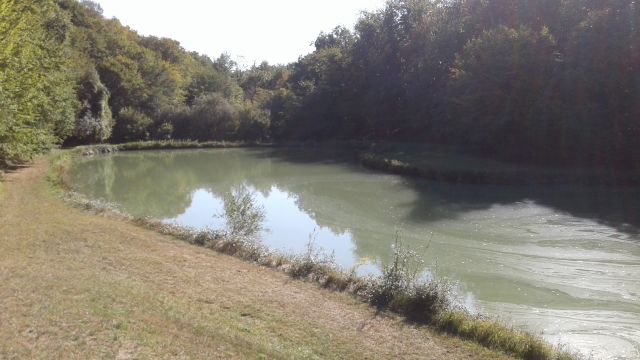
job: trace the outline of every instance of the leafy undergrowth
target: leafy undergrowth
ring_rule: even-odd
[[[63,191],[64,198],[75,206],[98,213],[115,215],[148,229],[200,246],[284,272],[294,278],[312,281],[327,289],[350,293],[381,310],[388,310],[402,315],[410,322],[425,324],[439,330],[483,345],[516,357],[528,360],[549,359],[578,359],[577,355],[550,345],[538,336],[518,330],[495,321],[472,315],[454,306],[451,300],[450,288],[447,283],[436,279],[425,280],[418,275],[416,263],[419,259],[415,253],[403,247],[397,237],[394,249],[394,260],[391,265],[384,268],[381,277],[359,277],[352,271],[346,272],[335,265],[333,261],[315,250],[311,239],[306,253],[299,256],[288,256],[270,251],[252,236],[255,231],[243,232],[260,216],[254,213],[253,220],[243,223],[246,218],[242,216],[236,219],[238,232],[232,229],[222,230],[199,230],[162,222],[154,219],[134,217],[126,214],[113,204],[89,199],[72,191],[65,174],[74,157],[83,153],[77,150],[58,154],[53,158],[48,178],[54,187]],[[244,209],[244,213],[252,213],[249,205],[241,198],[234,204],[225,204],[225,208]],[[234,216],[233,211],[226,216]]]

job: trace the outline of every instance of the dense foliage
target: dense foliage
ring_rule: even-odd
[[[630,166],[640,160],[640,148],[635,140],[640,134],[640,7],[635,1],[579,0],[455,0],[437,1],[415,0],[390,0],[384,9],[363,15],[352,32],[341,28],[317,38],[315,51],[293,64],[290,79],[285,88],[272,102],[273,133],[286,138],[357,138],[391,140],[406,140],[443,144],[476,154],[513,160],[543,163],[573,163]]]
[[[3,0],[0,4],[0,166],[24,161],[72,133],[76,101],[73,92],[73,82],[68,68],[66,47],[69,25],[63,13],[52,2],[35,0]]]
[[[640,43],[640,8],[634,0],[391,0],[380,10],[363,14],[353,30],[340,27],[329,33],[321,33],[315,42],[315,51],[286,66],[275,66],[265,63],[240,71],[226,54],[215,60],[185,50],[174,40],[141,36],[113,19],[105,19],[98,4],[84,0],[3,0],[0,6],[0,162],[18,163],[62,140],[72,143],[117,142],[152,139],[233,140],[310,140],[345,139],[411,141],[438,144],[477,155],[534,163],[578,164],[602,167],[637,165],[640,154]]]
[[[268,122],[268,114],[245,99],[234,72],[235,66],[225,55],[214,61],[205,56],[186,51],[174,40],[140,36],[114,19],[104,19],[100,5],[90,1],[62,0],[5,0],[0,3],[0,166],[23,163],[34,155],[64,141],[73,144],[176,138],[206,140],[210,139],[247,138],[259,139],[265,136]]]

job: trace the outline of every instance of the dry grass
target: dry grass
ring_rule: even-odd
[[[380,278],[361,278],[339,269],[331,259],[321,255],[313,246],[313,238],[309,242],[306,254],[294,257],[287,257],[272,253],[258,242],[249,238],[230,235],[221,231],[205,230],[196,230],[175,225],[169,225],[150,218],[134,218],[123,213],[112,204],[91,200],[69,190],[67,170],[74,158],[80,154],[103,153],[91,147],[83,147],[71,152],[64,152],[53,157],[48,177],[55,189],[63,189],[62,195],[72,205],[95,213],[113,215],[137,225],[187,242],[191,244],[205,247],[221,253],[283,271],[293,278],[313,281],[330,290],[350,293],[382,310],[389,310],[402,315],[409,321],[430,325],[434,328],[520,358],[534,360],[559,359],[574,359],[578,357],[561,349],[554,349],[539,337],[519,331],[494,321],[472,316],[463,311],[451,309],[448,286],[440,281],[416,282],[415,262],[421,261],[414,252],[401,246],[397,237],[394,249],[395,260],[394,266],[387,267]]]
[[[505,357],[468,342],[437,334],[426,328],[407,325],[398,317],[377,313],[366,305],[344,294],[323,290],[309,283],[293,281],[285,274],[185,243],[109,215],[100,216],[69,207],[52,194],[45,178],[47,163],[41,159],[34,166],[8,175],[5,179],[5,197],[0,203],[0,339],[0,359],[42,358],[118,358],[434,358],[498,358]]]

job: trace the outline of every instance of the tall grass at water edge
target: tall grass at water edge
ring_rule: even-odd
[[[337,266],[334,261],[318,251],[310,240],[305,253],[297,256],[290,256],[270,251],[259,240],[257,235],[262,230],[263,212],[254,202],[252,194],[245,188],[235,189],[225,197],[225,229],[208,229],[200,230],[163,222],[155,219],[130,216],[114,205],[103,201],[91,200],[73,191],[66,174],[74,158],[86,152],[87,148],[79,150],[63,151],[53,156],[48,178],[53,187],[59,191],[67,202],[84,209],[108,216],[116,216],[141,226],[182,240],[194,245],[201,246],[254,263],[282,271],[292,277],[318,283],[321,287],[340,292],[348,292],[382,311],[390,311],[404,316],[407,321],[430,326],[434,329],[472,341],[516,357],[528,360],[556,359],[560,360],[579,359],[578,355],[549,344],[536,335],[519,330],[482,316],[473,315],[453,304],[450,285],[438,279],[429,279],[419,276],[416,264],[422,261],[416,253],[403,246],[398,236],[393,247],[393,261],[383,268],[380,277],[364,277],[356,275],[355,271],[345,271]]]

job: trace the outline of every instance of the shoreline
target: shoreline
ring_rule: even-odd
[[[633,187],[640,185],[640,173],[610,169],[562,168],[555,166],[541,166],[523,165],[496,160],[472,157],[435,149],[428,145],[353,141],[335,142],[258,142],[226,141],[204,142],[176,140],[167,141],[147,141],[117,144],[89,145],[76,147],[84,150],[89,155],[105,154],[120,151],[239,148],[272,148],[295,147],[342,148],[353,151],[354,158],[365,168],[386,173],[413,177],[428,180],[455,184],[478,185],[564,185]]]
[[[70,206],[61,199],[47,180],[50,158],[39,157],[33,165],[8,174],[4,181],[6,196],[0,204],[0,263],[5,271],[0,271],[0,315],[0,358],[13,358],[257,358],[289,359],[294,358],[359,359],[363,358],[486,359],[510,359],[507,355],[487,349],[472,342],[440,334],[427,327],[408,325],[401,317],[388,312],[379,312],[346,294],[322,289],[308,281],[294,281],[284,273],[198,246],[144,228],[107,212],[99,214]]]
[[[208,231],[196,231],[177,226],[169,225],[147,218],[135,218],[114,210],[109,204],[92,201],[76,194],[69,195],[70,186],[65,179],[65,173],[72,164],[74,157],[113,152],[113,149],[103,151],[96,149],[87,152],[87,147],[72,149],[73,155],[62,155],[53,162],[50,180],[55,187],[66,190],[66,198],[78,207],[98,213],[113,213],[139,226],[178,238],[191,244],[201,246],[285,273],[291,277],[306,280],[317,284],[323,288],[351,294],[359,300],[404,316],[411,322],[423,324],[440,332],[476,342],[490,348],[525,359],[571,359],[577,357],[562,350],[555,349],[535,335],[516,330],[499,322],[488,320],[481,316],[472,316],[463,311],[451,309],[426,313],[415,310],[423,298],[413,298],[408,293],[398,294],[397,298],[402,300],[391,300],[382,305],[374,303],[367,295],[376,284],[370,279],[360,278],[329,265],[298,258],[285,257],[245,242],[231,241],[214,232]],[[248,144],[228,143],[190,144],[181,142],[161,145],[160,149],[248,147]],[[139,144],[127,144],[126,146],[118,145],[117,150],[121,151],[158,149],[157,144],[139,146]],[[261,144],[262,147],[274,145]]]

